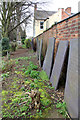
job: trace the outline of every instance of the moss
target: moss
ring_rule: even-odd
[[[39,77],[43,80],[47,80],[48,82],[49,79],[45,71],[42,70],[39,74]]]
[[[51,99],[49,99],[46,97],[39,99],[41,100],[41,104],[44,106],[48,106],[52,103]]]

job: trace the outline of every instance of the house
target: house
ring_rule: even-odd
[[[34,14],[33,29],[33,37],[35,37],[42,33],[43,33],[43,31],[47,30],[49,28],[54,24],[57,22],[58,22],[70,16],[71,16],[72,12],[71,14],[71,7],[69,7],[64,10],[64,8],[59,8],[58,11],[49,11],[37,10],[37,5],[35,5],[34,10]]]

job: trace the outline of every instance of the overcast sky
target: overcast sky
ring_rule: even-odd
[[[48,4],[44,5],[43,6],[42,10],[43,9],[51,11],[56,11],[59,9],[57,8],[62,8],[66,9],[67,7],[71,7],[71,12],[73,13],[77,13],[78,11],[78,3],[80,0],[35,0],[37,1],[41,1],[45,2],[43,1],[50,2]],[[28,36],[32,36],[33,34],[33,25],[28,25],[26,28],[27,34]]]

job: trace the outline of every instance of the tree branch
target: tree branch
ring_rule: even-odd
[[[14,27],[8,32],[8,34],[14,30],[15,29],[27,19],[31,17],[32,14],[27,17],[22,21]]]

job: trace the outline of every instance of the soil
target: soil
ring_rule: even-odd
[[[21,86],[22,88],[22,84],[25,84],[23,83],[22,83],[25,77],[23,77],[23,76],[19,74],[16,74],[12,71],[16,70],[14,69],[16,66],[17,70],[20,70],[21,66],[23,65],[27,67],[28,66],[30,61],[31,61],[36,65],[38,65],[38,71],[41,71],[42,69],[41,67],[40,69],[38,58],[37,60],[37,56],[36,52],[33,52],[32,49],[19,49],[16,51],[11,53],[11,54],[10,58],[12,59],[22,57],[31,57],[31,59],[29,59],[27,63],[25,60],[21,60],[20,58],[20,60],[18,59],[19,64],[17,67],[14,63],[13,66],[11,69],[10,73],[10,77],[6,78],[2,83],[2,88],[3,90],[7,90],[8,88],[8,90],[12,88],[8,87],[12,84],[13,80],[13,78],[19,77],[17,78],[21,80],[20,82],[17,82],[18,87],[19,86],[16,90],[18,91]],[[57,110],[55,106],[55,105],[59,99],[60,102],[63,102],[64,100],[64,89],[62,86],[59,90],[55,91],[56,90],[46,88],[47,93],[49,94],[52,99],[54,106],[55,107],[51,107],[53,108],[48,112],[46,116],[48,117],[46,118],[63,118],[63,116],[57,112]],[[8,97],[13,96],[13,93],[11,94],[12,93],[8,94],[7,98],[10,98]],[[4,61],[7,61],[7,58],[4,58]],[[30,86],[27,86],[27,90],[28,88]],[[14,89],[16,88],[14,88],[13,91],[15,91]],[[6,72],[4,71],[3,71],[4,73]],[[46,114],[45,111],[44,114]],[[46,81],[45,84],[46,86]],[[54,95],[55,97],[52,96]],[[9,100],[8,102],[10,102]],[[3,119],[5,120],[5,118]]]

